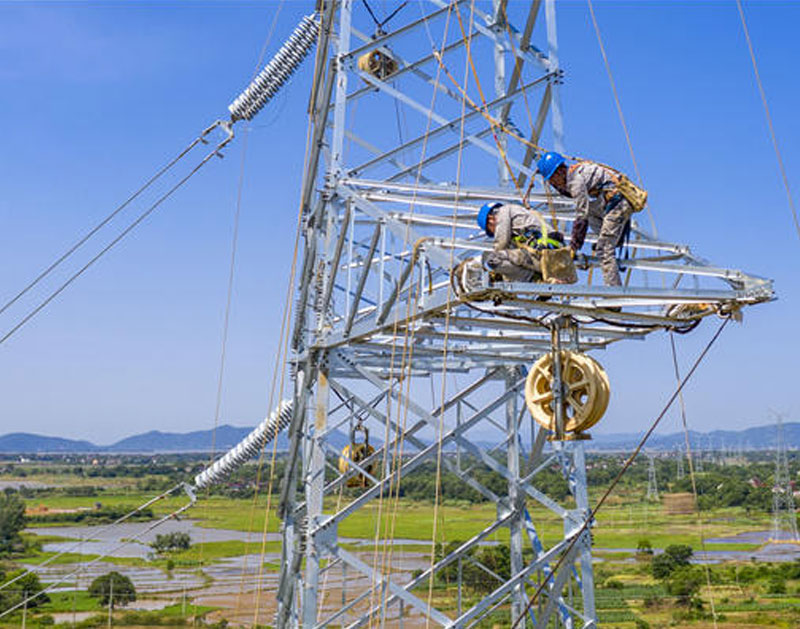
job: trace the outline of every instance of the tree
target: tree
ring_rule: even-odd
[[[42,593],[34,597],[37,593],[41,592],[43,588],[37,574],[32,572],[25,574],[19,578],[25,572],[22,570],[10,572],[7,576],[0,574],[0,585],[7,582],[18,578],[10,588],[0,590],[0,612],[17,605],[29,597],[33,597],[27,604],[27,608],[33,608],[50,601],[49,597],[46,593]]]
[[[640,539],[637,545],[637,557],[640,559],[645,559],[653,556],[653,551],[652,546],[649,540],[645,538],[646,539]]]
[[[654,557],[651,566],[653,576],[658,579],[667,579],[677,569],[689,565],[689,560],[693,553],[691,547],[687,545],[671,545],[666,547],[663,553]]]
[[[131,602],[136,601],[136,593],[134,585],[130,578],[115,571],[113,571],[95,578],[90,585],[88,592],[91,597],[98,598],[101,605],[108,605],[110,600],[112,608],[116,607],[117,605],[124,606]]]
[[[166,534],[157,534],[155,541],[149,545],[158,553],[161,554],[173,551],[179,551],[188,550],[191,546],[191,538],[189,534],[184,532],[174,532]]]
[[[7,554],[22,548],[23,544],[22,540],[19,534],[25,528],[25,503],[16,492],[6,491],[0,495],[0,555]]]
[[[665,582],[667,594],[677,597],[678,604],[697,607],[701,606],[699,599],[694,598],[701,588],[702,580],[699,570],[693,566],[685,565],[675,569]]]

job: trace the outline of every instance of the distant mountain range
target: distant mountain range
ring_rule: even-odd
[[[58,453],[164,453],[226,451],[238,443],[253,427],[218,426],[217,431],[207,430],[184,433],[172,433],[152,431],[128,437],[110,445],[100,446],[84,440],[73,440],[27,433],[10,433],[0,437],[0,453],[15,454]],[[690,431],[692,450],[746,449],[771,449],[775,447],[776,433],[775,424],[736,431],[714,431],[706,433]],[[594,435],[587,448],[594,451],[629,451],[637,445],[643,433]],[[647,443],[646,450],[667,451],[684,447],[685,440],[683,432],[665,435],[654,434]],[[786,447],[791,449],[800,447],[800,423],[784,423]],[[335,431],[331,439],[335,447],[342,448],[349,440],[343,433]],[[285,450],[289,444],[285,433],[279,436],[277,446],[279,450]]]

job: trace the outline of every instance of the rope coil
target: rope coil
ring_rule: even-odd
[[[223,480],[246,462],[258,454],[262,447],[273,440],[283,430],[289,425],[292,415],[292,401],[287,399],[281,401],[275,410],[266,418],[238,444],[227,453],[202,472],[195,476],[193,489],[198,491]]]
[[[319,25],[316,14],[310,14],[303,18],[285,43],[270,61],[243,92],[228,106],[233,122],[243,119],[251,120],[279,90],[298,68],[316,42],[318,37]]]

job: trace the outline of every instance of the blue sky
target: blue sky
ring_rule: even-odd
[[[0,118],[5,122],[0,193],[0,299],[6,300],[213,120],[226,115],[226,106],[250,80],[279,2],[0,3]],[[660,235],[689,244],[712,261],[774,278],[780,301],[747,311],[743,325],[730,326],[687,391],[687,408],[693,429],[738,428],[767,422],[769,407],[798,418],[796,321],[800,248],[777,169],[734,2],[594,2]],[[212,427],[233,218],[243,143],[241,134],[222,160],[216,160],[46,310],[0,348],[0,432],[26,431],[109,442],[135,432],[153,429],[180,431]],[[239,248],[221,422],[253,425],[265,412],[291,255],[304,144],[310,68],[305,68],[253,123],[247,142]],[[568,150],[632,169],[585,2],[558,3],[561,62],[567,73],[563,93]],[[800,91],[793,68],[800,57],[800,4],[747,2],[745,8],[791,184],[798,191]],[[674,386],[666,335],[656,334],[644,343],[629,343],[598,355],[613,380],[613,404],[597,432],[635,431],[647,425]],[[313,3],[296,0],[283,4],[268,51],[271,55]],[[709,338],[716,324],[712,320],[678,343],[683,363],[688,364]],[[26,302],[0,316],[0,330],[7,330],[35,301]],[[678,428],[674,413],[664,421],[665,431]]]

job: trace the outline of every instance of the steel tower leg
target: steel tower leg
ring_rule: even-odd
[[[514,395],[506,402],[506,427],[508,438],[507,459],[509,472],[511,476],[508,483],[508,500],[512,515],[509,522],[510,536],[510,559],[511,573],[516,574],[523,570],[524,565],[522,552],[523,548],[523,519],[524,497],[519,490],[520,475],[519,428],[519,396]],[[512,603],[512,624],[522,618],[517,627],[525,628],[524,614],[527,603],[523,582],[514,587]],[[506,378],[506,386],[510,390],[519,377],[509,374]]]

